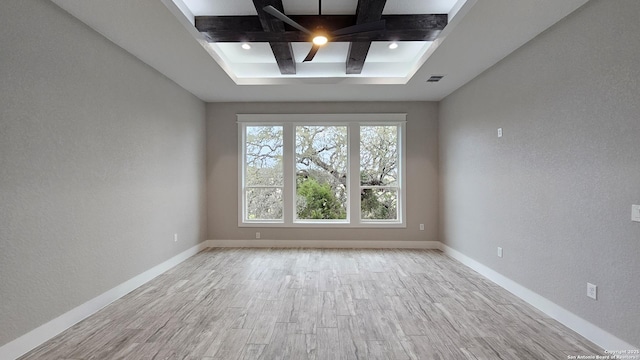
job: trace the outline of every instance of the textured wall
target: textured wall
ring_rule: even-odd
[[[640,21],[640,3],[636,0],[593,0],[440,103],[441,238],[446,244],[497,271],[633,345],[640,346],[640,223],[631,223],[631,205],[640,203]],[[585,296],[587,281],[599,286],[599,298],[596,302]],[[496,258],[496,246],[504,247],[504,259]],[[498,139],[496,133],[498,127],[504,128],[504,138]]]
[[[1,1],[0,9],[0,346],[202,241],[205,234],[205,104],[46,0]],[[179,233],[180,240],[174,244],[173,233]]]
[[[370,103],[363,102],[349,103],[222,103],[208,104],[207,111],[208,213],[209,239],[233,240],[238,239],[255,239],[255,232],[260,231],[262,239],[303,240],[378,240],[437,241],[437,104],[433,103],[418,102]],[[374,112],[407,113],[406,173],[407,177],[407,229],[337,229],[283,228],[239,228],[237,216],[238,212],[238,136],[237,113],[376,113]],[[425,231],[419,231],[419,223],[425,224]]]

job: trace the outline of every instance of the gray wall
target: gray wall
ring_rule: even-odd
[[[205,104],[166,78],[76,20],[48,1],[22,0],[0,2],[0,346],[204,240],[206,230],[205,175]],[[174,244],[173,233],[179,233],[179,241]]]
[[[631,204],[640,204],[640,21],[640,3],[636,0],[593,0],[571,15],[441,102],[440,113],[441,238],[447,245],[484,264],[633,345],[640,346],[640,223],[631,223]],[[599,300],[594,301],[586,297],[586,282],[598,284]],[[496,246],[504,247],[504,259],[496,256]],[[496,129],[504,128],[504,138],[497,139]]]
[[[437,104],[421,102],[399,102],[387,103],[346,102],[342,103],[223,103],[207,104],[207,119],[208,229],[209,239],[224,240],[246,240],[255,238],[255,232],[260,231],[262,239],[295,240],[382,240],[437,241],[437,159]],[[238,228],[238,129],[236,113],[374,113],[376,112],[399,113],[407,113],[406,167],[407,171],[407,229],[320,229],[298,228]],[[419,223],[425,224],[425,231],[419,231]]]

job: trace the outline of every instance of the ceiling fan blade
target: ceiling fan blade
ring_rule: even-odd
[[[303,61],[303,62],[307,62],[312,61],[318,51],[320,47],[320,46],[314,44],[306,57]]]
[[[385,30],[385,20],[380,20],[378,21],[370,22],[351,26],[339,29],[332,32],[332,35],[336,36],[353,34],[355,33],[375,31]]]
[[[264,11],[282,21],[290,25],[295,28],[308,34],[312,34],[312,32],[302,26],[278,10],[274,7],[270,5],[263,8]]]

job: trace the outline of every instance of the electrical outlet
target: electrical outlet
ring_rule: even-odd
[[[420,224],[419,227],[420,230],[423,231],[425,230],[425,228],[424,224]]]
[[[255,234],[256,239],[260,239],[261,237],[261,236],[260,232],[256,232],[256,236]]]
[[[631,220],[635,222],[640,222],[640,205],[632,205],[632,213]]]
[[[597,286],[593,284],[589,283],[587,283],[587,296],[592,299],[597,300]]]
[[[497,133],[497,134],[500,139],[503,135],[503,130],[502,128],[498,128]]]
[[[178,235],[176,232],[174,235],[174,242],[177,242],[178,240]]]
[[[497,256],[501,258],[503,257],[503,249],[502,247],[498,247],[497,250]]]

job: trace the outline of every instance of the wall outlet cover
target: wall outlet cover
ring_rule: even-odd
[[[640,222],[640,205],[632,205],[632,215],[631,217],[632,221],[636,222]]]
[[[593,284],[589,283],[587,283],[587,296],[592,299],[597,300],[597,286]]]

